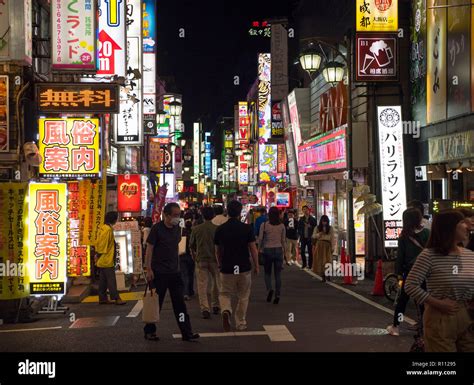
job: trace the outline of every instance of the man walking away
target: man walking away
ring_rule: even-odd
[[[216,205],[214,208],[215,217],[212,219],[212,223],[217,226],[219,226],[227,222],[228,218],[228,217],[224,215],[224,211],[223,206],[219,205]]]
[[[163,220],[153,225],[147,240],[147,252],[146,257],[147,279],[148,283],[152,281],[158,293],[160,310],[164,301],[167,290],[169,290],[171,298],[173,309],[178,326],[181,332],[183,341],[190,341],[199,338],[199,334],[193,333],[190,320],[184,300],[183,288],[184,286],[179,270],[178,257],[178,246],[181,239],[180,216],[181,211],[178,203],[169,203],[164,207],[163,214]],[[146,339],[156,341],[160,339],[156,336],[156,324],[146,324],[144,330]]]
[[[288,218],[284,221],[286,232],[286,254],[285,258],[288,265],[293,264],[296,262],[298,254],[298,220],[295,216],[295,212],[293,210],[289,210],[287,214]]]
[[[193,228],[190,245],[191,252],[196,264],[196,270],[199,300],[202,317],[205,319],[210,319],[210,309],[208,296],[210,293],[212,308],[214,314],[219,314],[219,309],[218,271],[217,262],[215,257],[214,238],[217,227],[212,221],[214,217],[214,210],[210,207],[204,207],[202,211],[204,223]],[[209,283],[209,277],[211,280],[211,290],[209,294]]]
[[[109,304],[114,303],[108,300],[107,293],[107,289],[109,290],[110,298],[115,301],[115,305],[122,305],[126,303],[121,299],[117,290],[115,271],[116,248],[113,230],[113,225],[115,225],[118,219],[118,213],[114,211],[106,214],[104,224],[99,228],[95,245],[95,251],[99,255],[95,257],[95,262],[100,274],[99,289],[99,304]]]
[[[312,250],[312,239],[311,239],[314,229],[317,225],[317,221],[314,217],[310,215],[310,211],[308,206],[303,206],[303,215],[299,221],[298,231],[300,236],[301,253],[302,263],[302,269],[309,267],[311,270],[313,261]],[[307,251],[309,260],[307,260],[306,255]]]
[[[231,325],[231,316],[233,312],[231,305],[231,296],[234,295],[238,298],[235,314],[236,329],[241,331],[246,330],[247,326],[246,316],[251,287],[251,273],[252,267],[250,256],[252,257],[255,275],[259,273],[258,256],[253,229],[250,225],[245,224],[240,221],[240,217],[242,209],[242,204],[234,200],[229,203],[227,208],[229,219],[226,223],[218,227],[215,234],[216,255],[220,272],[220,294],[219,299],[222,311],[223,327],[226,332],[230,331]]]

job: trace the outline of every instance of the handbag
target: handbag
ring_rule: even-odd
[[[258,258],[259,265],[263,266],[264,264],[264,255],[263,251],[259,251]],[[261,244],[259,248],[262,250],[263,250],[263,248],[265,240],[265,226],[266,222],[264,222],[263,227],[263,233],[262,240]]]
[[[155,323],[159,322],[160,316],[158,296],[156,290],[156,288],[154,294],[153,291],[148,282],[143,297],[142,321],[145,323]],[[150,290],[148,291],[149,286]]]

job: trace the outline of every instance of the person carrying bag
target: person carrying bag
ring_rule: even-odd
[[[153,288],[147,283],[143,298],[142,321],[147,324],[154,324],[159,322],[160,316],[159,314],[160,312],[158,297],[156,290],[153,293]],[[145,335],[145,339],[150,339],[159,340],[155,333],[155,336]],[[148,292],[148,288],[150,289]]]

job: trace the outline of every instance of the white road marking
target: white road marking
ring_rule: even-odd
[[[218,337],[233,337],[256,336],[268,336],[271,342],[295,342],[296,340],[285,325],[263,325],[264,331],[244,331],[216,333],[199,333],[201,338]],[[182,338],[181,334],[173,334],[173,338],[177,339]]]
[[[142,310],[143,308],[143,300],[138,300],[138,301],[135,306],[134,306],[130,312],[126,317],[129,318],[133,318],[138,316]]]
[[[332,282],[327,282],[325,283],[352,296],[372,306],[393,316],[394,315],[394,311],[367,298],[353,291]],[[404,316],[404,322],[414,326],[417,322],[409,317]],[[309,270],[305,270],[308,274],[322,281],[322,277]]]
[[[48,327],[40,328],[22,329],[14,329],[4,330],[0,330],[0,333],[6,333],[19,332],[38,331],[49,330],[60,329],[63,327],[61,326],[57,326],[55,327]]]

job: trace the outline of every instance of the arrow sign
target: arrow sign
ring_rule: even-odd
[[[115,74],[115,51],[122,50],[122,48],[104,31],[106,30],[101,30],[99,34],[99,69],[97,72],[98,75],[111,75]]]

